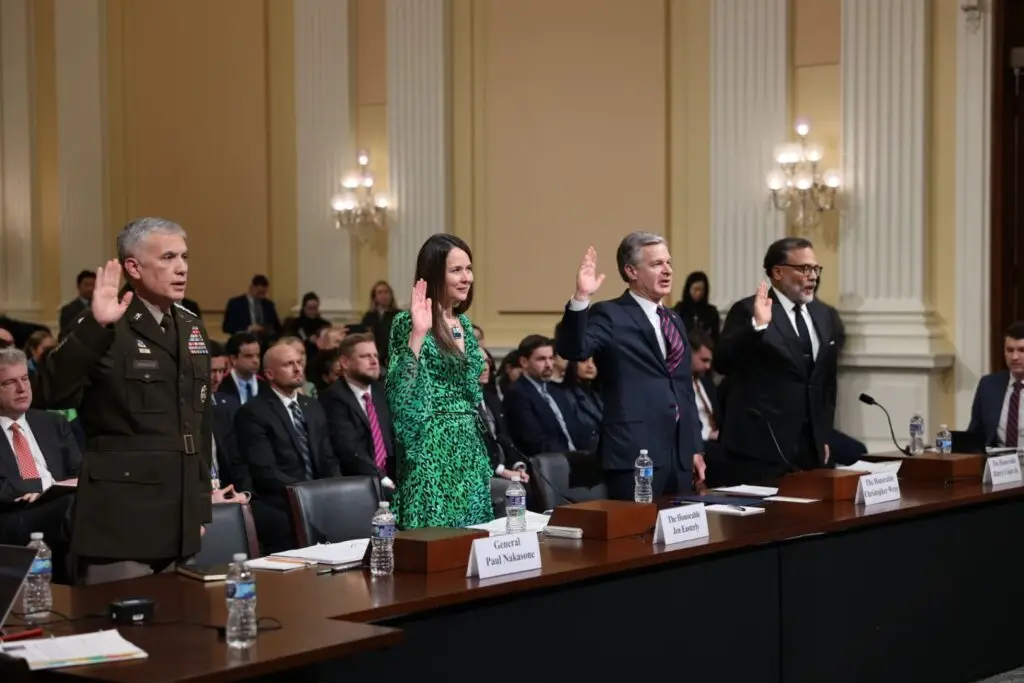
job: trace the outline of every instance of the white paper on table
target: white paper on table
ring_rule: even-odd
[[[705,506],[706,512],[740,516],[747,516],[765,513],[765,508],[757,506],[745,506],[718,504],[712,504]]]
[[[890,471],[895,473],[899,471],[901,464],[900,460],[875,462],[870,462],[859,460],[851,465],[837,466],[836,469],[840,470],[855,471],[875,474]]]
[[[471,525],[466,528],[480,529],[488,531],[490,536],[503,535],[507,533],[506,528],[507,520],[506,516],[486,523]],[[526,511],[526,532],[539,532],[547,525],[550,519],[550,515],[546,515],[529,511]]]
[[[736,485],[713,489],[714,492],[726,493],[743,496],[762,497],[773,496],[778,494],[779,489],[775,487],[760,486],[754,485]]]
[[[999,455],[1015,453],[1019,450],[1015,447],[986,447],[986,455]]]
[[[814,503],[821,501],[818,499],[814,499],[794,497],[784,496],[770,496],[763,499],[767,501],[778,502],[801,503]]]
[[[370,541],[369,537],[336,543],[320,544],[304,548],[275,553],[270,557],[292,558],[334,567],[361,562],[365,554]]]
[[[3,652],[9,656],[24,659],[32,671],[147,658],[148,654],[123,638],[117,630],[104,630],[96,632],[61,637],[32,639],[3,645]]]

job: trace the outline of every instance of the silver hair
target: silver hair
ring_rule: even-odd
[[[650,232],[638,231],[629,234],[621,241],[616,254],[616,259],[619,273],[623,280],[628,283],[629,279],[625,270],[626,266],[636,266],[639,262],[641,252],[644,247],[662,244],[667,245],[667,241],[659,235]]]
[[[0,349],[0,367],[19,365],[27,365],[27,357],[24,351],[12,346]]]
[[[169,220],[157,217],[142,217],[129,222],[122,230],[117,238],[117,252],[119,261],[123,264],[126,258],[134,255],[137,247],[154,233],[161,233],[181,236],[183,239],[187,239],[187,234],[181,226]]]

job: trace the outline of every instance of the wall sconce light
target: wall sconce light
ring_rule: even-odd
[[[359,151],[357,159],[359,170],[345,177],[342,181],[342,191],[332,197],[331,203],[335,216],[335,228],[347,230],[363,243],[369,241],[376,232],[387,230],[388,212],[390,207],[388,198],[383,194],[375,194],[374,189],[374,178],[369,169],[370,160],[367,151]]]
[[[980,27],[982,20],[982,16],[985,10],[984,4],[984,0],[968,0],[961,5],[961,9],[964,13],[966,26],[971,33],[975,33]]]
[[[793,226],[803,229],[815,226],[820,222],[820,213],[833,209],[836,195],[841,183],[841,175],[832,169],[821,173],[818,166],[824,156],[821,146],[806,143],[811,126],[805,119],[797,120],[795,128],[799,142],[784,143],[777,146],[774,152],[774,157],[778,167],[768,174],[766,181],[774,208],[785,212],[796,209]]]

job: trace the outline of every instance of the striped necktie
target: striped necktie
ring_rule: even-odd
[[[671,319],[668,309],[660,305],[657,310],[660,320],[661,329],[666,343],[666,355],[665,362],[670,373],[674,372],[679,365],[683,357],[684,351],[684,345],[678,329]]]

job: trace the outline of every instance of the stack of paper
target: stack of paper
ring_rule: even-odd
[[[705,507],[706,512],[710,512],[730,515],[743,516],[761,514],[765,512],[765,508],[758,506],[747,506],[716,504],[712,504]]]
[[[878,473],[890,471],[894,473],[900,469],[901,462],[899,460],[875,462],[870,462],[859,460],[853,464],[846,466],[837,466],[836,469],[869,473]]]
[[[763,497],[774,496],[778,494],[779,489],[774,487],[751,485],[736,485],[712,489],[716,492],[742,496]]]
[[[358,566],[362,562],[370,541],[369,537],[336,543],[320,544],[304,548],[276,553],[267,559],[273,561],[274,558],[284,559],[329,566],[334,569],[340,569]]]
[[[42,638],[4,645],[3,652],[10,656],[24,659],[32,671],[148,658],[148,654],[123,638],[117,630],[106,630],[92,633],[51,638]]]
[[[550,515],[546,515],[529,511],[526,511],[526,532],[539,532],[547,525],[550,519]],[[491,536],[506,534],[507,517],[503,517],[487,523],[471,525],[467,528],[479,529],[488,531]]]

